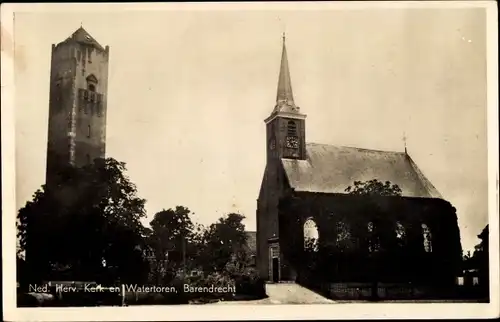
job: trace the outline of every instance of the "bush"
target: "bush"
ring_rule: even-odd
[[[249,298],[247,297],[258,299],[266,297],[265,286],[265,281],[261,278],[259,276],[255,269],[247,269],[244,273],[240,275],[235,277],[236,292],[238,297]]]

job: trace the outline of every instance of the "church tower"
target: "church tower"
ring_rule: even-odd
[[[79,167],[92,162],[95,158],[105,158],[107,99],[109,52],[108,45],[104,48],[86,31],[81,27],[66,40],[56,45],[52,45],[49,106],[46,184],[49,184],[57,180],[60,169],[68,165]]]
[[[285,34],[283,36],[281,62],[278,81],[276,103],[269,117],[265,119],[266,129],[266,146],[267,156],[266,167],[257,204],[257,265],[260,276],[266,279],[277,281],[287,276],[286,264],[282,260],[279,244],[278,204],[280,199],[286,191],[287,185],[282,163],[282,159],[306,160],[305,123],[306,115],[300,113],[300,109],[295,103],[292,90],[292,86],[287,54]]]
[[[305,141],[305,121],[306,115],[300,113],[300,109],[295,103],[293,95],[290,73],[287,55],[285,34],[283,36],[283,43],[280,69],[278,83],[276,102],[275,106],[269,117],[265,121],[267,129],[267,140],[268,144],[267,153],[267,163],[285,158],[298,159],[304,160],[306,156]]]

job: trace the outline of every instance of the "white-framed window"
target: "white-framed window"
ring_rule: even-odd
[[[373,252],[377,252],[380,248],[380,242],[378,236],[376,232],[375,226],[373,222],[369,222],[367,225],[368,235],[368,250],[370,253]]]
[[[351,234],[350,229],[348,224],[342,221],[338,221],[336,224],[336,243],[337,247],[342,249],[346,247],[351,238]]]
[[[277,246],[273,246],[270,248],[270,252],[271,258],[279,258],[279,250]]]
[[[405,229],[405,228],[402,223],[398,221],[397,223],[396,221],[396,238],[400,239],[400,240],[404,239],[406,234]]]
[[[406,229],[403,224],[399,221],[398,222],[397,220],[395,229],[396,237],[397,241],[400,247],[404,246],[406,242]]]
[[[315,222],[312,218],[310,218],[305,221],[303,228],[304,236],[304,249],[311,249],[315,251],[317,251],[319,246],[318,241],[319,243],[319,233],[318,228]]]
[[[428,226],[424,223],[423,222],[421,226],[422,228],[423,240],[423,244],[425,252],[432,252],[432,235],[430,230]]]
[[[287,126],[287,130],[288,136],[297,136],[297,126],[295,121],[288,121]]]

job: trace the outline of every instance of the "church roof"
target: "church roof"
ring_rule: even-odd
[[[92,46],[100,50],[105,50],[86,30],[82,27],[80,27],[68,38],[63,42],[74,41],[88,45]]]
[[[443,198],[437,190],[418,168],[409,155],[404,152],[379,151],[357,148],[322,144],[308,143],[306,146],[307,160],[282,159],[282,163],[291,188],[297,191],[329,193],[345,193],[346,188],[353,185],[354,181],[365,181],[376,179],[382,182],[388,181],[399,186],[403,196],[410,197]]]

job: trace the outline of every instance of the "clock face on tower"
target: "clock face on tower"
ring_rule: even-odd
[[[286,146],[287,148],[298,149],[299,145],[299,142],[297,137],[293,136],[289,136],[287,137],[286,138]]]

